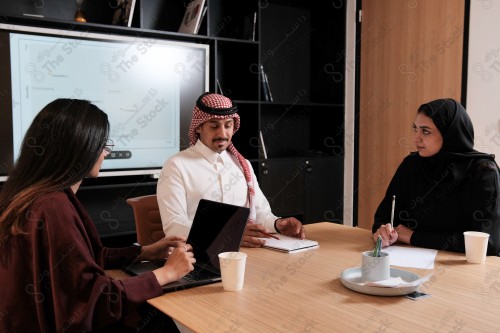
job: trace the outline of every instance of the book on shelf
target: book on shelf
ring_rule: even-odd
[[[215,88],[217,89],[219,94],[222,95],[224,95],[224,93],[218,78],[217,77],[216,83],[217,87]]]
[[[187,5],[185,13],[183,19],[179,28],[178,32],[183,33],[197,34],[199,30],[202,21],[202,17],[206,12],[205,0],[193,0]]]
[[[253,41],[257,40],[256,39],[256,32],[257,16],[257,12],[253,12],[255,13],[245,15],[243,21],[243,27],[242,38],[245,39]]]
[[[256,32],[257,16],[257,12],[254,12],[253,22],[252,33],[252,41],[256,41]]]
[[[264,101],[267,101],[272,102],[273,100],[267,75],[264,70],[264,68],[262,64],[260,67],[260,76],[261,88],[262,94],[264,98]]]
[[[206,4],[203,8],[202,12],[201,17],[198,23],[195,34],[198,34],[200,28],[206,15],[207,10],[207,6]]]
[[[259,139],[260,143],[259,148],[260,146],[260,151],[259,158],[263,158],[266,159],[268,158],[266,145],[265,144],[262,131],[259,131]]]
[[[270,238],[259,238],[265,240],[264,248],[268,248],[274,250],[290,253],[300,252],[317,248],[319,247],[319,243],[317,241],[306,239],[301,239],[287,236],[280,234],[275,234],[273,235],[280,239]]]
[[[133,16],[136,3],[136,0],[116,0],[114,3],[115,10],[113,15],[112,22],[113,25],[120,25],[124,26],[131,27],[132,21]]]
[[[264,76],[265,84],[268,96],[268,101],[272,102],[273,100],[272,94],[271,92],[269,83],[267,73],[264,72]]]

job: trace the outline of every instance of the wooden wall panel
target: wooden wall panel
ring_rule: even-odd
[[[397,167],[404,157],[414,150],[411,126],[418,107],[425,102],[438,98],[450,97],[460,100],[461,94],[462,60],[465,0],[415,0],[411,1],[393,0],[363,0],[360,46],[359,161],[358,188],[358,227],[371,228],[375,211],[384,195],[388,184]]]

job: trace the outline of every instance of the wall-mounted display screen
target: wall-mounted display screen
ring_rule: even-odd
[[[176,42],[140,37],[133,37],[0,24],[0,75],[0,143],[0,177],[6,177],[18,154],[25,133],[35,115],[47,104],[56,98],[75,98],[89,100],[108,114],[111,127],[110,137],[114,142],[114,152],[105,159],[101,170],[101,175],[157,174],[167,158],[188,145],[187,134],[193,105],[200,94],[208,90],[209,45]]]

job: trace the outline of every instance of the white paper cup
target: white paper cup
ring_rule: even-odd
[[[223,252],[218,255],[219,259],[220,266],[222,279],[222,283],[224,290],[229,291],[236,291],[242,289],[244,282],[245,269],[247,254],[242,252]]]
[[[381,252],[379,257],[373,257],[373,251],[366,251],[362,253],[362,258],[361,275],[363,280],[367,282],[372,282],[386,280],[390,278],[390,259],[389,254],[385,252]]]
[[[466,257],[467,262],[472,263],[484,263],[486,257],[489,235],[488,233],[479,232],[475,231],[465,231],[464,234],[465,245]]]

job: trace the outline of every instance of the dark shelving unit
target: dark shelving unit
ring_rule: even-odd
[[[36,2],[25,0],[0,0],[0,19],[2,23],[22,24],[75,30],[157,38],[210,45],[210,70],[209,87],[212,92],[220,90],[238,104],[242,126],[234,137],[235,146],[251,162],[258,177],[260,186],[270,202],[275,214],[281,216],[297,216],[307,223],[322,221],[342,223],[343,189],[345,33],[346,6],[345,2],[280,0],[260,1],[206,0],[208,8],[197,35],[182,34],[177,31],[189,1],[167,0],[137,0],[132,27],[110,25],[113,10],[107,1],[85,1],[83,10],[89,22],[79,23],[72,21],[77,2],[62,0],[45,0],[43,8],[36,8]],[[135,233],[132,211],[124,202],[124,198],[154,193],[156,189],[156,181],[152,178],[140,176],[135,178],[119,177],[86,181],[78,192],[79,197],[89,210],[102,237],[129,235]],[[261,64],[267,75],[273,101],[266,101],[261,89],[262,77],[259,72]],[[263,155],[259,135],[261,131],[267,151],[267,160]],[[25,17],[22,13],[43,14],[43,18]]]

